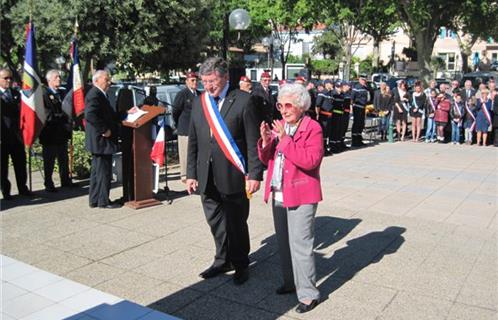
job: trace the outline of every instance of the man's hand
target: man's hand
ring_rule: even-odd
[[[102,135],[103,137],[108,138],[111,136],[111,132],[110,129],[107,129]]]
[[[252,194],[258,191],[260,187],[260,181],[256,180],[247,180],[246,183],[246,192],[250,194]]]
[[[190,195],[191,194],[197,191],[198,183],[199,182],[195,179],[187,179],[186,181],[186,185],[187,191]]]

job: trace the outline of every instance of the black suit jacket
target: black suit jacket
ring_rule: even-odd
[[[85,116],[86,126],[85,130],[86,142],[86,148],[90,153],[95,154],[109,155],[118,151],[118,145],[117,141],[119,132],[119,127],[118,123],[119,119],[119,115],[115,112],[107,98],[99,88],[93,86],[88,92],[85,97]],[[111,131],[111,135],[108,139],[101,135],[109,129]]]
[[[2,95],[0,100],[1,112],[1,142],[7,144],[14,144],[18,143],[23,144],[23,140],[20,128],[20,104],[21,100],[20,93],[16,89],[10,88],[10,90],[12,98],[10,99],[3,95]]]
[[[189,88],[185,88],[176,95],[173,105],[173,109],[172,113],[175,123],[178,135],[184,136],[188,136],[189,132],[190,122],[191,116],[192,104],[195,98],[194,94],[192,92]],[[196,90],[197,97],[201,93]]]
[[[260,113],[259,118],[264,120],[270,124],[275,119],[279,118],[280,114],[276,109],[276,100],[272,93],[271,88],[269,88],[268,92],[265,91],[262,85],[258,83],[254,87],[251,94],[260,98],[255,100],[256,107],[259,113]]]
[[[56,145],[64,143],[71,138],[72,125],[71,120],[67,114],[63,111],[62,104],[64,97],[64,91],[58,89],[56,94],[48,88],[44,87],[43,90],[43,96],[45,111],[47,116],[44,128],[41,131],[39,139],[41,144],[50,145]]]
[[[196,97],[193,104],[189,135],[187,167],[187,178],[198,180],[200,193],[205,193],[208,180],[209,170],[211,166],[214,184],[221,194],[232,194],[245,192],[245,177],[224,155],[214,136],[210,135],[210,129],[201,106],[200,97]],[[257,142],[259,138],[259,125],[252,98],[249,94],[236,89],[228,90],[220,112],[223,119],[233,138],[246,161],[249,179],[262,181],[263,166],[258,157],[257,148]]]
[[[470,95],[467,94],[467,89],[463,88],[462,87],[460,91],[462,98],[462,100],[466,101],[472,97],[475,96],[476,92],[476,90],[472,88],[470,90]]]

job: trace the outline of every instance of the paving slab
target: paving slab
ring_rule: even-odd
[[[274,233],[271,206],[263,202],[261,191],[254,195],[248,220],[251,240],[250,280],[240,287],[232,285],[231,273],[205,281],[197,275],[213,262],[214,244],[203,214],[199,196],[187,196],[179,180],[168,181],[168,185],[175,197],[173,203],[139,210],[126,209],[106,210],[88,208],[87,181],[78,182],[84,187],[74,190],[61,189],[56,195],[44,193],[42,177],[34,173],[35,198],[15,197],[13,201],[2,201],[0,214],[2,285],[2,319],[57,319],[78,307],[92,310],[65,318],[75,320],[117,315],[124,317],[121,310],[134,310],[128,314],[147,320],[165,318],[164,312],[183,319],[476,319],[492,319],[497,317],[498,295],[496,290],[498,262],[498,177],[497,148],[408,143],[385,143],[324,158],[321,169],[324,200],[319,205],[316,218],[315,255],[317,263],[317,282],[324,301],[312,312],[302,315],[294,311],[297,301],[295,295],[278,296],[273,292],[280,284],[280,265]],[[110,198],[121,197],[121,187],[114,184]],[[37,270],[43,270],[54,274],[36,281]],[[29,311],[20,307],[27,299],[34,301]],[[170,174],[176,177],[179,168],[171,168]]]

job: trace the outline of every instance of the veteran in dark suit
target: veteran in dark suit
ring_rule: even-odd
[[[4,201],[12,199],[11,192],[11,184],[8,178],[9,155],[12,160],[19,194],[28,196],[33,194],[28,189],[26,185],[27,180],[26,159],[26,155],[22,136],[20,128],[20,106],[21,98],[20,93],[16,89],[12,88],[12,74],[10,70],[6,69],[0,69],[0,90],[1,122],[1,189]]]
[[[85,97],[85,114],[86,128],[85,132],[86,138],[86,148],[92,155],[92,161],[89,190],[89,206],[103,208],[118,208],[119,204],[112,204],[109,197],[112,175],[112,154],[118,151],[118,126],[119,116],[111,106],[106,93],[111,84],[110,77],[107,71],[99,70],[92,77],[93,86],[88,92]]]
[[[200,68],[200,75],[205,91],[193,104],[188,146],[187,189],[189,193],[199,190],[205,215],[213,236],[216,248],[215,258],[212,266],[199,275],[204,278],[210,278],[226,272],[235,269],[233,280],[236,285],[240,285],[248,279],[249,251],[249,234],[247,220],[249,213],[249,205],[248,194],[252,194],[259,189],[263,168],[257,153],[257,141],[259,137],[259,125],[252,98],[249,94],[229,87],[227,62],[220,58],[208,58]],[[214,98],[207,108],[218,108],[222,119],[246,162],[247,177],[233,164],[226,157],[211,130],[200,101],[205,98]]]
[[[261,98],[255,100],[256,106],[260,110],[258,112],[262,113],[261,117],[270,125],[274,119],[281,119],[281,115],[276,109],[276,100],[274,96],[270,87],[271,75],[267,72],[263,72],[261,76],[260,83],[256,84],[252,90],[251,94]]]
[[[53,69],[47,72],[46,77],[48,86],[43,89],[43,96],[45,111],[47,116],[45,124],[40,134],[39,140],[42,145],[43,150],[44,172],[44,183],[46,191],[51,192],[56,192],[52,176],[54,169],[55,161],[57,158],[61,185],[65,187],[73,186],[69,174],[68,141],[71,137],[72,125],[71,120],[67,114],[62,110],[62,102],[64,98],[64,91],[60,89],[61,78],[58,70]]]
[[[177,94],[174,101],[172,111],[173,118],[176,126],[178,139],[178,147],[180,167],[180,175],[182,183],[186,183],[187,157],[188,137],[191,118],[192,104],[196,96],[199,96],[200,93],[197,89],[197,75],[193,72],[188,72],[186,79],[186,87]]]

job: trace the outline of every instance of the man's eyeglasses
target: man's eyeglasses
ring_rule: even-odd
[[[8,76],[9,77],[4,77],[1,79],[8,80],[12,80],[12,77]]]
[[[277,110],[281,111],[286,110],[290,110],[295,107],[292,103],[287,103],[283,104],[281,103],[277,103],[276,106]]]

